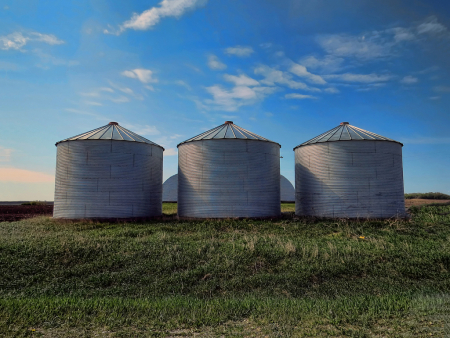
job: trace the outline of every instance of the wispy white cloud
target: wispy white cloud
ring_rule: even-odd
[[[254,74],[260,75],[265,78],[259,81],[266,85],[273,86],[277,84],[286,86],[292,89],[301,89],[305,90],[310,91],[320,92],[321,90],[317,88],[310,87],[304,83],[292,80],[292,76],[288,73],[279,70],[265,65],[261,65],[254,69]]]
[[[124,103],[129,102],[129,98],[125,96],[121,95],[123,96],[115,97],[108,97],[107,99],[115,103]]]
[[[337,88],[331,87],[324,89],[324,92],[331,93],[331,94],[335,94],[340,92]]]
[[[450,93],[450,86],[435,86],[433,89],[434,91],[439,92],[443,92]]]
[[[429,99],[433,100],[437,100],[441,98],[440,96],[431,96],[433,97],[429,97]]]
[[[344,59],[342,58],[331,55],[327,55],[320,59],[319,59],[314,56],[308,56],[300,60],[299,63],[310,69],[316,70],[325,73],[334,73],[341,70],[343,66]]]
[[[248,46],[237,46],[233,47],[230,47],[225,49],[225,53],[229,55],[234,55],[240,57],[248,57],[254,52],[253,48],[252,48]]]
[[[127,70],[122,72],[121,75],[131,78],[137,79],[143,83],[147,84],[148,83],[157,83],[159,79],[153,78],[153,71],[148,69],[138,68],[139,69]]]
[[[103,106],[101,103],[93,101],[85,101],[84,103],[88,105],[95,106]]]
[[[339,57],[354,57],[364,59],[368,59],[388,56],[391,52],[391,44],[386,44],[380,37],[379,33],[375,32],[367,35],[354,36],[345,34],[337,34],[321,36],[317,37],[317,41],[319,44],[328,54]]]
[[[418,82],[418,78],[411,76],[407,76],[403,77],[400,81],[400,83],[405,84],[413,84]]]
[[[167,148],[169,149],[165,149],[164,153],[163,151],[163,156],[176,156],[178,153],[176,148]]]
[[[430,16],[421,23],[407,27],[396,27],[378,31],[372,31],[357,35],[343,34],[320,35],[315,38],[317,42],[331,57],[351,57],[365,60],[388,57],[398,55],[397,51],[398,47],[405,42],[419,40],[421,35],[427,34],[430,35],[438,35],[443,33],[447,33],[448,29],[443,24],[439,23],[435,16]]]
[[[128,29],[139,30],[147,30],[153,27],[160,22],[161,19],[165,17],[174,17],[178,18],[188,11],[203,5],[206,4],[207,0],[163,0],[158,5],[147,10],[139,14],[138,13],[134,13],[131,18],[120,25],[118,29],[105,29],[104,34],[114,34],[118,35]]]
[[[189,84],[182,80],[178,80],[173,83],[179,86],[183,87],[189,90],[192,90],[191,86]]]
[[[447,31],[447,29],[444,25],[440,24],[435,16],[430,16],[421,24],[417,27],[417,30],[418,34],[426,34],[424,33],[431,34],[436,34],[441,33],[445,31]]]
[[[289,70],[292,73],[300,77],[306,78],[309,81],[316,84],[326,84],[326,82],[321,76],[314,74],[310,73],[305,66],[295,63],[293,63]]]
[[[49,54],[44,52],[40,49],[36,48],[31,51],[40,58],[40,62],[36,65],[39,67],[45,69],[49,69],[48,64],[50,64],[58,66],[76,66],[80,64],[80,62],[76,60],[67,60],[55,57]]]
[[[13,151],[13,149],[2,147],[4,146],[0,146],[0,162],[10,162],[11,158],[11,155]]]
[[[317,99],[317,97],[311,95],[307,95],[296,93],[292,93],[290,94],[286,94],[285,97],[287,99]]]
[[[36,32],[25,33],[19,32],[15,32],[8,35],[0,36],[0,49],[7,50],[13,49],[14,50],[21,50],[27,43],[32,42],[40,42],[45,43],[51,45],[56,45],[63,44],[65,41],[58,39],[55,35],[49,34],[44,34]]]
[[[208,58],[208,67],[213,70],[222,70],[227,68],[226,64],[222,63],[216,55],[209,55]]]
[[[385,82],[390,80],[394,77],[391,75],[385,74],[381,75],[373,73],[369,74],[361,74],[346,73],[342,74],[338,74],[324,75],[325,78],[328,79],[336,80],[345,82],[362,83],[368,83]]]
[[[251,78],[244,74],[240,74],[239,76],[230,75],[225,73],[224,78],[226,81],[234,83],[237,86],[258,86],[259,82],[252,78]]]
[[[208,99],[204,101],[204,108],[217,109],[227,111],[236,111],[240,107],[244,105],[250,105],[262,99],[266,96],[275,92],[279,88],[275,87],[264,87],[260,86],[251,88],[247,86],[238,86],[234,87],[230,90],[228,90],[219,85],[216,85],[205,88],[213,97],[213,99]]]

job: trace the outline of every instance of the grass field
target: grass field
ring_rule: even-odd
[[[193,221],[160,220],[142,223],[59,222],[48,217],[42,217],[0,224],[0,337],[172,337],[190,336],[201,337],[422,337],[450,335],[450,205],[413,207],[411,220],[362,221],[298,219],[288,212],[282,219],[270,221],[253,220]],[[169,215],[176,213],[176,205],[164,204],[164,214]],[[293,204],[283,205],[283,211],[293,212]]]

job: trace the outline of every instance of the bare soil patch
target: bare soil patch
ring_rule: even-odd
[[[53,205],[0,205],[0,222],[7,221],[16,221],[27,218],[31,218],[36,216],[45,215],[52,215],[53,211]]]

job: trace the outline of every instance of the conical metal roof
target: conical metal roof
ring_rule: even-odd
[[[70,141],[89,140],[110,140],[127,141],[134,142],[145,143],[157,146],[164,150],[165,149],[161,146],[141,136],[140,136],[121,126],[116,122],[111,122],[104,126],[98,128],[75,136],[70,138],[65,139],[56,143],[56,145],[62,142]]]
[[[240,127],[236,125],[231,121],[227,121],[221,125],[180,143],[177,147],[181,145],[189,142],[206,140],[232,139],[256,140],[270,142],[278,144],[281,147],[279,143],[269,140],[263,137],[253,133]]]
[[[318,136],[295,147],[294,150],[299,147],[312,144],[329,142],[342,141],[357,141],[372,140],[389,141],[398,143],[403,146],[403,144],[399,142],[383,136],[367,131],[351,125],[347,122],[341,122],[340,125]]]

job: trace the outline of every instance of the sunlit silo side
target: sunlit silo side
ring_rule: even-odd
[[[343,122],[339,126],[304,143],[294,148],[295,154],[296,215],[350,218],[387,218],[405,215],[402,157],[402,144],[390,139],[361,129]]]
[[[228,121],[224,124],[179,144],[178,149],[179,160],[178,171],[178,215],[182,217],[205,218],[254,217],[271,217],[280,215],[280,145],[237,126]]]
[[[112,122],[107,125],[77,136],[56,143],[57,149],[56,180],[54,209],[53,216],[57,218],[77,219],[82,218],[127,218],[160,216],[162,212],[162,184],[163,154],[164,148],[120,126],[116,122]]]

